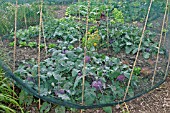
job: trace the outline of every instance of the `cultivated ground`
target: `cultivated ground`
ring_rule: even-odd
[[[164,83],[158,88],[142,96],[131,101],[126,103],[130,112],[131,113],[170,113],[170,78],[170,74],[169,74],[165,83]],[[37,49],[25,48],[17,48],[17,62],[28,59],[33,58],[37,58],[36,52],[37,54]],[[66,6],[59,6],[59,10],[58,10],[54,13],[58,16],[55,17],[59,18],[63,17],[65,12]],[[91,110],[86,110],[83,112],[88,113],[104,113],[104,111],[100,109],[95,109],[93,110],[89,109]],[[113,107],[113,113],[121,113],[123,108],[118,105]],[[3,42],[5,48],[6,48],[10,51],[13,49],[9,47],[8,48],[7,43],[9,42]],[[165,42],[169,43],[170,39],[166,39],[169,40]],[[32,110],[32,113],[36,112],[33,110]],[[69,111],[67,111],[67,113],[71,112]],[[169,34],[167,37],[169,36],[169,38],[170,38]],[[170,46],[166,46],[169,47],[170,49]],[[44,54],[41,55],[44,56]]]

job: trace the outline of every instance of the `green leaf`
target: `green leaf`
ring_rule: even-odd
[[[110,103],[112,100],[110,95],[102,95],[102,97],[100,99],[100,103],[103,104]]]
[[[0,105],[0,109],[2,109],[7,113],[16,113],[16,111],[15,110],[8,107],[4,105]]]
[[[76,52],[80,53],[84,50],[82,48],[78,47],[76,48]]]
[[[126,46],[127,44],[128,46],[133,44],[130,42],[126,42]]]
[[[15,97],[14,99],[11,95],[5,94],[0,94],[0,101],[7,103],[12,103],[14,105],[18,106],[20,109],[22,113],[23,113],[23,111],[21,107],[15,99]],[[12,109],[10,109],[10,108],[6,106],[0,105],[0,109],[1,107],[5,108],[10,111],[10,110],[14,110]]]
[[[133,89],[130,88],[128,91],[128,95],[131,97],[135,96],[134,95],[134,93]]]
[[[77,39],[72,37],[72,41],[69,43],[74,44],[77,40]],[[73,46],[74,47],[70,49],[72,49],[75,47]]]
[[[81,75],[81,77],[77,76],[75,80],[73,89],[75,90],[75,89],[78,85],[78,84],[80,81],[82,77]]]
[[[132,50],[132,48],[127,46],[126,45],[125,50],[126,54],[129,54]]]
[[[76,77],[78,74],[79,70],[75,69],[73,69],[72,72],[72,77]]]
[[[130,40],[131,38],[130,39],[129,35],[125,35],[125,38]]]
[[[24,104],[28,105],[28,106],[32,104],[33,100],[33,96],[32,96],[28,94],[23,90],[21,90],[21,92],[19,94],[19,104],[23,105]]]
[[[74,48],[74,46],[72,45],[70,45],[68,46],[69,50],[73,50]]]
[[[112,72],[110,76],[109,74],[109,78],[113,79],[116,78],[118,78],[116,77],[120,75],[120,72],[116,71],[113,72],[113,74]]]
[[[51,77],[53,74],[53,72],[51,71],[49,71],[45,74],[49,77]]]
[[[144,52],[143,55],[144,58],[147,59],[150,57],[150,53]]]
[[[95,90],[97,89],[92,88],[90,89],[86,89],[85,92],[84,96],[85,102],[86,105],[90,105],[93,104],[94,100],[96,99],[96,95]]]
[[[145,41],[144,40],[144,45],[148,47],[149,47],[149,42]]]
[[[136,49],[133,49],[132,54],[135,54],[138,50],[138,48],[134,48]]]
[[[69,88],[74,85],[73,84],[72,82],[66,82],[63,87],[65,89],[71,89]]]
[[[57,106],[55,109],[55,113],[66,113],[66,110],[64,106]]]
[[[60,74],[55,73],[55,75],[53,75],[56,80],[60,81],[62,78]]]
[[[103,107],[103,110],[107,113],[112,113],[112,107]]]
[[[76,59],[77,58],[77,54],[76,56],[73,51],[67,51],[67,53],[66,54],[69,59]]]
[[[129,79],[130,77],[130,73],[126,71],[125,70],[124,75],[125,77]]]
[[[58,93],[58,97],[62,99],[63,100],[70,100],[70,97],[66,94],[62,94]]]
[[[48,89],[42,86],[41,85],[40,95],[43,96],[47,96],[48,92]]]
[[[51,108],[51,104],[50,104],[46,102],[45,102],[41,105],[40,112],[41,113],[48,113],[49,112]]]
[[[105,56],[105,61],[109,61],[111,59],[107,56]]]

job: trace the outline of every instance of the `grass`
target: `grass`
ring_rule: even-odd
[[[9,79],[4,77],[5,74],[1,68],[0,69],[0,90],[1,88],[0,93],[0,112],[11,113],[16,113],[16,110],[15,109],[19,108],[22,113],[24,113],[20,105],[18,104],[17,99],[18,98],[14,98],[18,96],[17,95],[12,89],[10,86],[9,81]],[[11,107],[11,103],[14,107],[11,108],[10,105]],[[14,96],[11,95],[14,94]]]

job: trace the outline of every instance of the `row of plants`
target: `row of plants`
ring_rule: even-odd
[[[85,32],[85,25],[83,25],[83,24],[76,21],[75,20],[74,18],[70,17],[66,18],[58,19],[49,19],[49,21],[47,21],[44,25],[45,37],[48,38],[53,38],[69,41],[73,41],[73,42],[78,40],[78,39],[82,38],[82,34],[83,36]]]
[[[24,41],[19,41],[21,42],[17,43],[17,46],[22,47],[28,47],[33,48],[37,48],[38,46],[37,42],[33,41],[34,42],[30,42],[28,43]],[[54,43],[49,43],[48,45],[47,43],[47,48],[52,49],[50,48],[55,48],[57,45]],[[42,49],[45,48],[45,44],[43,43],[41,44],[40,45],[41,50]],[[10,42],[9,45],[10,47],[14,47],[14,42]]]
[[[140,41],[141,35],[141,29],[140,29],[137,27],[132,25],[120,24],[116,24],[111,26],[109,26],[113,28],[109,28],[107,32],[106,29],[105,30],[106,25],[101,25],[101,27],[91,27],[89,30],[87,40],[87,46],[90,50],[90,48],[94,48],[99,49],[109,47],[108,51],[111,48],[114,52],[115,53],[124,52],[127,54],[136,54],[138,50],[138,46]],[[153,54],[154,56],[157,52],[158,43],[154,41],[156,35],[155,33],[150,31],[151,30],[146,30],[145,35],[143,39],[142,44],[140,50],[143,54],[143,57],[147,59]],[[83,46],[86,40],[86,39],[84,36],[82,40]],[[161,48],[161,54],[164,54],[164,50],[165,49]],[[108,31],[109,32],[108,35],[107,34]]]
[[[121,1],[114,0],[110,1],[101,1],[91,0],[90,2],[89,17],[92,22],[95,22],[101,20],[101,14],[103,14],[110,19],[114,18],[114,16],[113,12],[115,8],[123,12],[125,18],[126,18],[125,22],[139,21],[143,22],[147,12],[148,7],[150,2],[149,0],[135,1],[131,1],[127,0]],[[85,2],[78,2],[75,4],[69,6],[66,11],[66,16],[76,16],[76,17],[80,16],[82,18],[80,19],[85,19],[86,15],[87,15],[87,11],[88,5],[87,1],[83,1]],[[153,6],[155,8],[152,8],[151,13],[152,17],[150,17],[150,21],[151,20],[158,18],[163,11],[165,6],[165,3],[161,1],[154,1]]]
[[[138,45],[139,47],[140,39],[142,34],[141,31],[143,30],[133,25],[122,24],[118,24],[118,27],[116,24],[116,28],[114,25],[110,27],[114,27],[113,28],[108,30],[109,34],[109,39],[108,44],[109,42],[109,47],[111,47],[114,52],[114,53],[118,53],[122,51],[122,50],[127,54],[136,54],[138,50]],[[149,59],[151,54],[155,55],[157,52],[158,42],[155,41],[157,35],[156,33],[149,30],[146,30],[143,38],[142,43],[140,50],[142,53],[144,58]],[[163,53],[164,55],[164,50],[162,47],[160,50],[162,55]],[[102,36],[104,35],[106,40],[107,38],[105,34],[105,32]]]
[[[113,49],[114,53],[118,53],[123,50],[126,54],[135,54],[138,50],[138,46],[140,41],[142,29],[138,28],[136,25],[124,23],[124,17],[121,17],[122,13],[117,10],[117,16],[114,20],[114,23],[113,21],[100,23],[100,26],[96,25],[89,26],[89,29],[87,39],[87,46],[89,50],[91,49],[95,49],[97,50],[108,47]],[[45,22],[44,23],[44,36],[47,40],[52,39],[64,41],[69,41],[75,45],[84,46],[85,44],[86,39],[85,32],[85,27],[86,26],[81,23],[77,23],[74,19],[74,18],[69,17],[71,18],[53,19],[49,19],[49,21]],[[38,26],[31,26],[27,29],[23,30],[22,29],[18,30],[17,35],[18,40],[17,44],[21,47],[29,47],[33,48],[37,47],[37,43],[30,40],[35,40],[35,39],[38,35]],[[158,43],[154,41],[157,34],[154,32],[149,31],[151,30],[146,30],[141,47],[140,51],[143,53],[143,57],[147,59],[152,55],[156,54],[158,45]],[[55,44],[51,43],[50,42],[49,47],[50,48],[55,47]],[[160,53],[164,54],[164,50],[162,47]],[[14,42],[10,42],[10,46],[13,46]],[[40,45],[43,49],[44,45],[44,44]],[[12,39],[13,34],[12,32],[11,37]]]
[[[44,19],[47,20],[49,20],[44,22],[44,36],[47,40],[50,39],[55,39],[53,38],[59,39],[63,39],[69,41],[76,41],[81,38],[81,37],[84,33],[85,29],[85,26],[81,24],[76,22],[73,18],[68,18],[56,19],[49,17],[48,19],[48,17]],[[39,34],[39,27],[37,26],[31,26],[27,29],[20,29],[18,30],[16,35],[18,39],[18,40],[23,41],[29,42],[31,38],[32,39],[35,39]],[[13,39],[14,33],[12,32],[9,37],[11,38],[9,39]]]

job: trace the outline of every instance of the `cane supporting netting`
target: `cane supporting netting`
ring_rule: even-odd
[[[52,103],[79,109],[85,109],[111,106],[132,100],[156,88],[163,83],[168,75],[169,63],[170,36],[168,20],[169,16],[168,0],[163,1],[155,0],[143,0],[139,1],[131,0],[86,0],[67,0],[60,2],[61,1],[40,0],[38,3],[30,0],[18,1],[14,2],[9,0],[0,2],[1,6],[0,14],[2,13],[1,19],[0,36],[2,36],[3,47],[6,47],[9,51],[13,51],[13,72],[10,68],[10,64],[0,60],[0,66],[5,72],[6,76],[13,80],[17,86],[30,94],[43,100]]]

